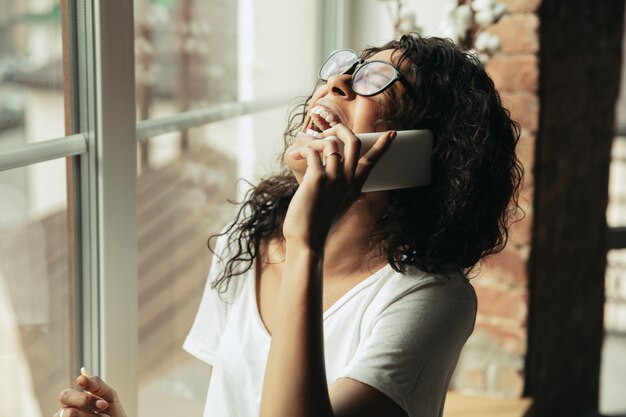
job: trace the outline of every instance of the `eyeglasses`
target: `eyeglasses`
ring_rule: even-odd
[[[334,52],[327,58],[320,68],[319,73],[320,80],[327,82],[329,78],[335,75],[352,74],[351,87],[356,94],[367,97],[376,95],[383,92],[392,85],[395,81],[400,81],[408,91],[412,88],[406,79],[397,68],[388,62],[375,60],[371,61],[365,61],[359,58],[355,51],[348,49],[342,49]]]

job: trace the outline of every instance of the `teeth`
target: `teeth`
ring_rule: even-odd
[[[316,106],[312,108],[310,112],[313,114],[315,114],[319,115],[326,120],[326,122],[330,124],[332,126],[336,125],[337,123],[336,119],[338,119],[336,115],[327,109],[322,106],[318,105],[316,105]]]
[[[312,136],[320,138],[319,137],[319,133],[311,129],[308,129],[305,133]]]

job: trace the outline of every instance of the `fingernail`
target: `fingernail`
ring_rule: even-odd
[[[392,140],[396,138],[397,134],[397,131],[392,131],[390,135],[390,139]]]
[[[89,374],[86,368],[86,367],[82,366],[84,367],[81,367],[80,372],[81,375],[87,377],[89,377]]]
[[[108,407],[108,402],[105,400],[97,400],[95,404],[98,409],[103,410],[107,409]]]

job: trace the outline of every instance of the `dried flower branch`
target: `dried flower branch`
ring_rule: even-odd
[[[456,4],[449,5],[446,9],[444,15],[444,19],[440,26],[444,36],[449,38],[467,51],[477,56],[480,61],[484,63],[500,49],[500,42],[499,37],[486,29],[492,24],[496,22],[503,16],[506,11],[506,6],[496,0],[458,0]]]

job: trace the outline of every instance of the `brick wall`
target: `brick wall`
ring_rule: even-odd
[[[511,111],[513,119],[520,123],[522,131],[517,153],[525,168],[525,178],[520,203],[526,213],[526,217],[511,228],[510,240],[504,251],[487,259],[476,271],[476,276],[472,281],[477,291],[479,306],[476,328],[464,350],[451,386],[454,389],[471,394],[491,396],[521,396],[524,384],[524,359],[527,346],[528,284],[528,273],[527,266],[530,249],[532,224],[533,172],[535,141],[538,125],[538,55],[539,44],[538,31],[539,21],[536,13],[541,0],[498,0],[507,6],[507,13],[488,30],[500,37],[502,48],[487,64],[487,69],[500,93],[505,107]]]

